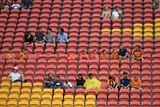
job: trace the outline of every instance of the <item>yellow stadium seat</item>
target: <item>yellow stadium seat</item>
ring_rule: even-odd
[[[155,23],[160,23],[160,18],[156,18],[155,21]]]
[[[30,99],[30,94],[21,94],[20,96],[20,100],[23,101],[29,101]]]
[[[134,24],[134,29],[142,29],[142,24]]]
[[[52,95],[43,95],[42,98],[42,100],[47,101],[52,101]]]
[[[73,103],[74,97],[73,95],[65,95],[64,97],[64,101],[72,101]]]
[[[10,89],[10,83],[2,82],[1,84],[1,88],[6,88]]]
[[[160,33],[160,29],[155,29],[155,33]]]
[[[160,38],[160,33],[156,33],[155,36],[156,38]]]
[[[28,107],[29,105],[29,101],[19,101],[19,105],[18,103],[19,107]]]
[[[144,29],[144,33],[152,33],[152,29]]]
[[[46,88],[44,89],[43,90],[43,95],[52,95],[52,89]]]
[[[155,29],[159,29],[160,27],[160,23],[156,23],[158,24],[155,24]]]
[[[5,82],[10,83],[11,80],[10,77],[6,77],[8,76],[2,78],[2,83],[4,82],[7,83]]]
[[[95,107],[95,102],[91,101],[86,101],[86,107]]]
[[[63,99],[63,95],[54,95],[53,97],[53,101],[62,101]]]
[[[152,33],[145,33],[144,36],[146,38],[152,38],[152,36],[153,38]]]
[[[16,88],[18,89],[14,88],[10,90],[10,93],[13,94],[19,95],[20,93],[20,88]]]
[[[109,33],[110,35],[110,29],[102,29],[102,33]]]
[[[40,107],[40,99],[39,101],[31,100],[30,103],[30,107]]]
[[[9,89],[7,88],[3,88],[5,89],[0,89],[0,94],[3,95],[8,95],[9,91]]]
[[[51,101],[42,101],[41,103],[41,107],[50,107],[51,105]]]
[[[34,88],[38,88],[42,89],[43,85],[43,83],[36,82],[38,83],[34,83],[33,86]]]
[[[21,83],[19,82],[15,82],[17,83],[12,83],[12,89],[15,88],[19,88],[20,90],[21,86]]]
[[[132,29],[123,29],[123,34],[132,34]]]
[[[74,107],[84,107],[84,101],[75,101]]]
[[[138,33],[135,33],[134,36],[134,38],[142,38],[142,34]]]
[[[21,93],[24,94],[22,93],[26,94],[30,94],[31,93],[31,89],[27,88],[22,88]]]
[[[35,88],[33,88],[32,92],[32,96],[34,94],[41,94],[42,93],[42,89],[38,88],[33,89]]]
[[[63,106],[64,107],[73,107],[73,102],[69,101],[64,101]]]
[[[54,95],[63,95],[63,89],[55,89],[54,91]]]
[[[94,95],[87,95],[86,97],[86,101],[91,101],[95,102],[96,98],[96,96]]]
[[[85,97],[84,99],[84,95],[76,95],[75,98],[76,101],[84,101]]]
[[[142,33],[142,29],[134,29],[134,33]]]
[[[8,101],[7,104],[8,107],[17,107],[18,103],[17,105],[17,101]]]
[[[147,29],[152,29],[152,24],[144,24],[144,28]]]
[[[8,99],[8,95],[6,95],[0,94],[0,102],[3,101],[7,101]]]
[[[112,29],[112,33],[115,34],[120,34],[121,32],[121,30],[119,29]]]
[[[23,83],[22,86],[22,88],[27,88],[31,89],[32,88],[32,84],[30,83]]]
[[[41,95],[39,94],[35,95],[33,95],[31,96],[31,100],[38,101],[41,99]]]
[[[0,99],[0,107],[7,107],[7,103],[6,105],[7,102],[2,100],[2,102]]]
[[[18,101],[19,97],[19,95],[18,94],[14,95],[16,94],[10,94],[9,97],[9,101]]]
[[[62,101],[55,101],[53,102],[52,103],[52,107],[62,107]]]

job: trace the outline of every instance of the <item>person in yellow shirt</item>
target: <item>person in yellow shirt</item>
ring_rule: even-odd
[[[138,76],[134,76],[134,78],[131,83],[132,88],[135,89],[141,89],[141,83],[142,85],[141,81]]]
[[[114,89],[118,88],[118,79],[115,74],[111,74],[113,75],[109,75],[108,84],[108,88],[110,89]]]
[[[14,54],[12,49],[9,49],[9,53],[7,53],[5,57],[6,57],[7,60],[14,59],[16,58],[16,55]]]
[[[106,50],[102,50],[102,53],[100,55],[100,60],[104,60],[108,59],[108,54],[107,56]]]
[[[111,58],[117,60],[119,59],[117,50],[115,49],[114,48],[111,54]]]
[[[88,78],[85,82],[84,86],[86,90],[91,89],[95,89],[96,91],[97,92],[98,92],[101,86],[101,82],[95,78],[93,76],[90,72],[88,75]]]
[[[18,58],[21,60],[25,60],[26,59],[26,55],[28,51],[27,49],[23,49],[22,52],[19,53]]]

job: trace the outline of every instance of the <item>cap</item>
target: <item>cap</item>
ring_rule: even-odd
[[[92,73],[89,73],[88,76],[92,76]]]
[[[18,67],[16,66],[13,68],[16,70],[18,70]]]

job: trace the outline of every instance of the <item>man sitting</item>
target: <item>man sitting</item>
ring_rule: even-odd
[[[9,51],[10,52],[6,54],[6,59],[8,60],[17,58],[16,57],[16,55],[14,54],[12,49],[10,47]]]
[[[60,28],[60,31],[58,35],[58,42],[60,43],[64,43],[68,42],[67,35],[68,34],[64,33],[64,29],[62,28]]]
[[[17,9],[21,8],[20,4],[16,1],[18,0],[14,0],[14,2],[11,6],[11,8],[16,9]]]
[[[31,9],[32,5],[31,7],[32,3],[31,0],[25,0],[23,3],[23,8],[27,9]]]
[[[128,56],[127,49],[124,48],[123,45],[119,45],[119,53],[118,51],[119,58],[120,60],[127,59],[128,59]]]
[[[113,49],[112,53],[111,54],[111,58],[115,60],[118,60],[119,56],[118,57],[118,53],[116,49]]]
[[[108,59],[108,54],[107,56],[106,50],[102,50],[102,54],[101,52],[100,57],[101,60],[105,60]]]
[[[52,73],[49,73],[47,78],[45,78],[44,85],[45,88],[53,88],[54,83],[54,79],[53,78]]]
[[[90,55],[90,60],[99,60],[99,57],[96,51],[97,50],[93,50],[93,51]]]
[[[45,41],[45,35],[43,33],[41,28],[39,26],[38,30],[35,35],[35,42],[38,43],[44,43]]]
[[[141,83],[142,85],[141,81],[138,76],[134,76],[134,78],[131,83],[132,88],[135,89],[141,89]]]
[[[81,52],[79,57],[80,59],[81,60],[88,60],[88,54],[86,54],[85,50],[82,50],[82,54]]]
[[[67,78],[63,84],[64,89],[72,88],[72,86],[71,82],[67,81],[69,80]]]
[[[61,80],[60,82],[60,76],[56,76],[54,84],[54,89],[59,88],[63,88],[63,84]]]
[[[23,49],[22,52],[19,53],[18,58],[21,60],[25,60],[27,55],[28,50],[27,49]]]
[[[131,88],[130,87],[130,84],[131,80],[129,79],[128,74],[127,72],[123,72],[123,77],[120,81],[120,88],[127,89]]]
[[[139,45],[137,45],[135,51],[134,49],[132,55],[133,59],[138,60],[142,60],[143,58],[143,54],[142,50],[141,50]]]

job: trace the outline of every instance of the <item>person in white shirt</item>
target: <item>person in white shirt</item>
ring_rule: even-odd
[[[10,79],[11,77],[12,82],[23,82],[24,81],[24,77],[23,74],[18,73],[18,67],[14,67],[13,73],[12,71],[9,75]]]
[[[118,8],[118,7],[117,5],[112,13],[112,18],[115,19],[119,19],[121,17],[121,13]]]
[[[21,8],[20,4],[16,1],[18,0],[14,0],[14,2],[11,6],[11,8],[16,9],[17,9]]]
[[[67,78],[63,84],[64,89],[72,88],[72,85],[68,80]]]

